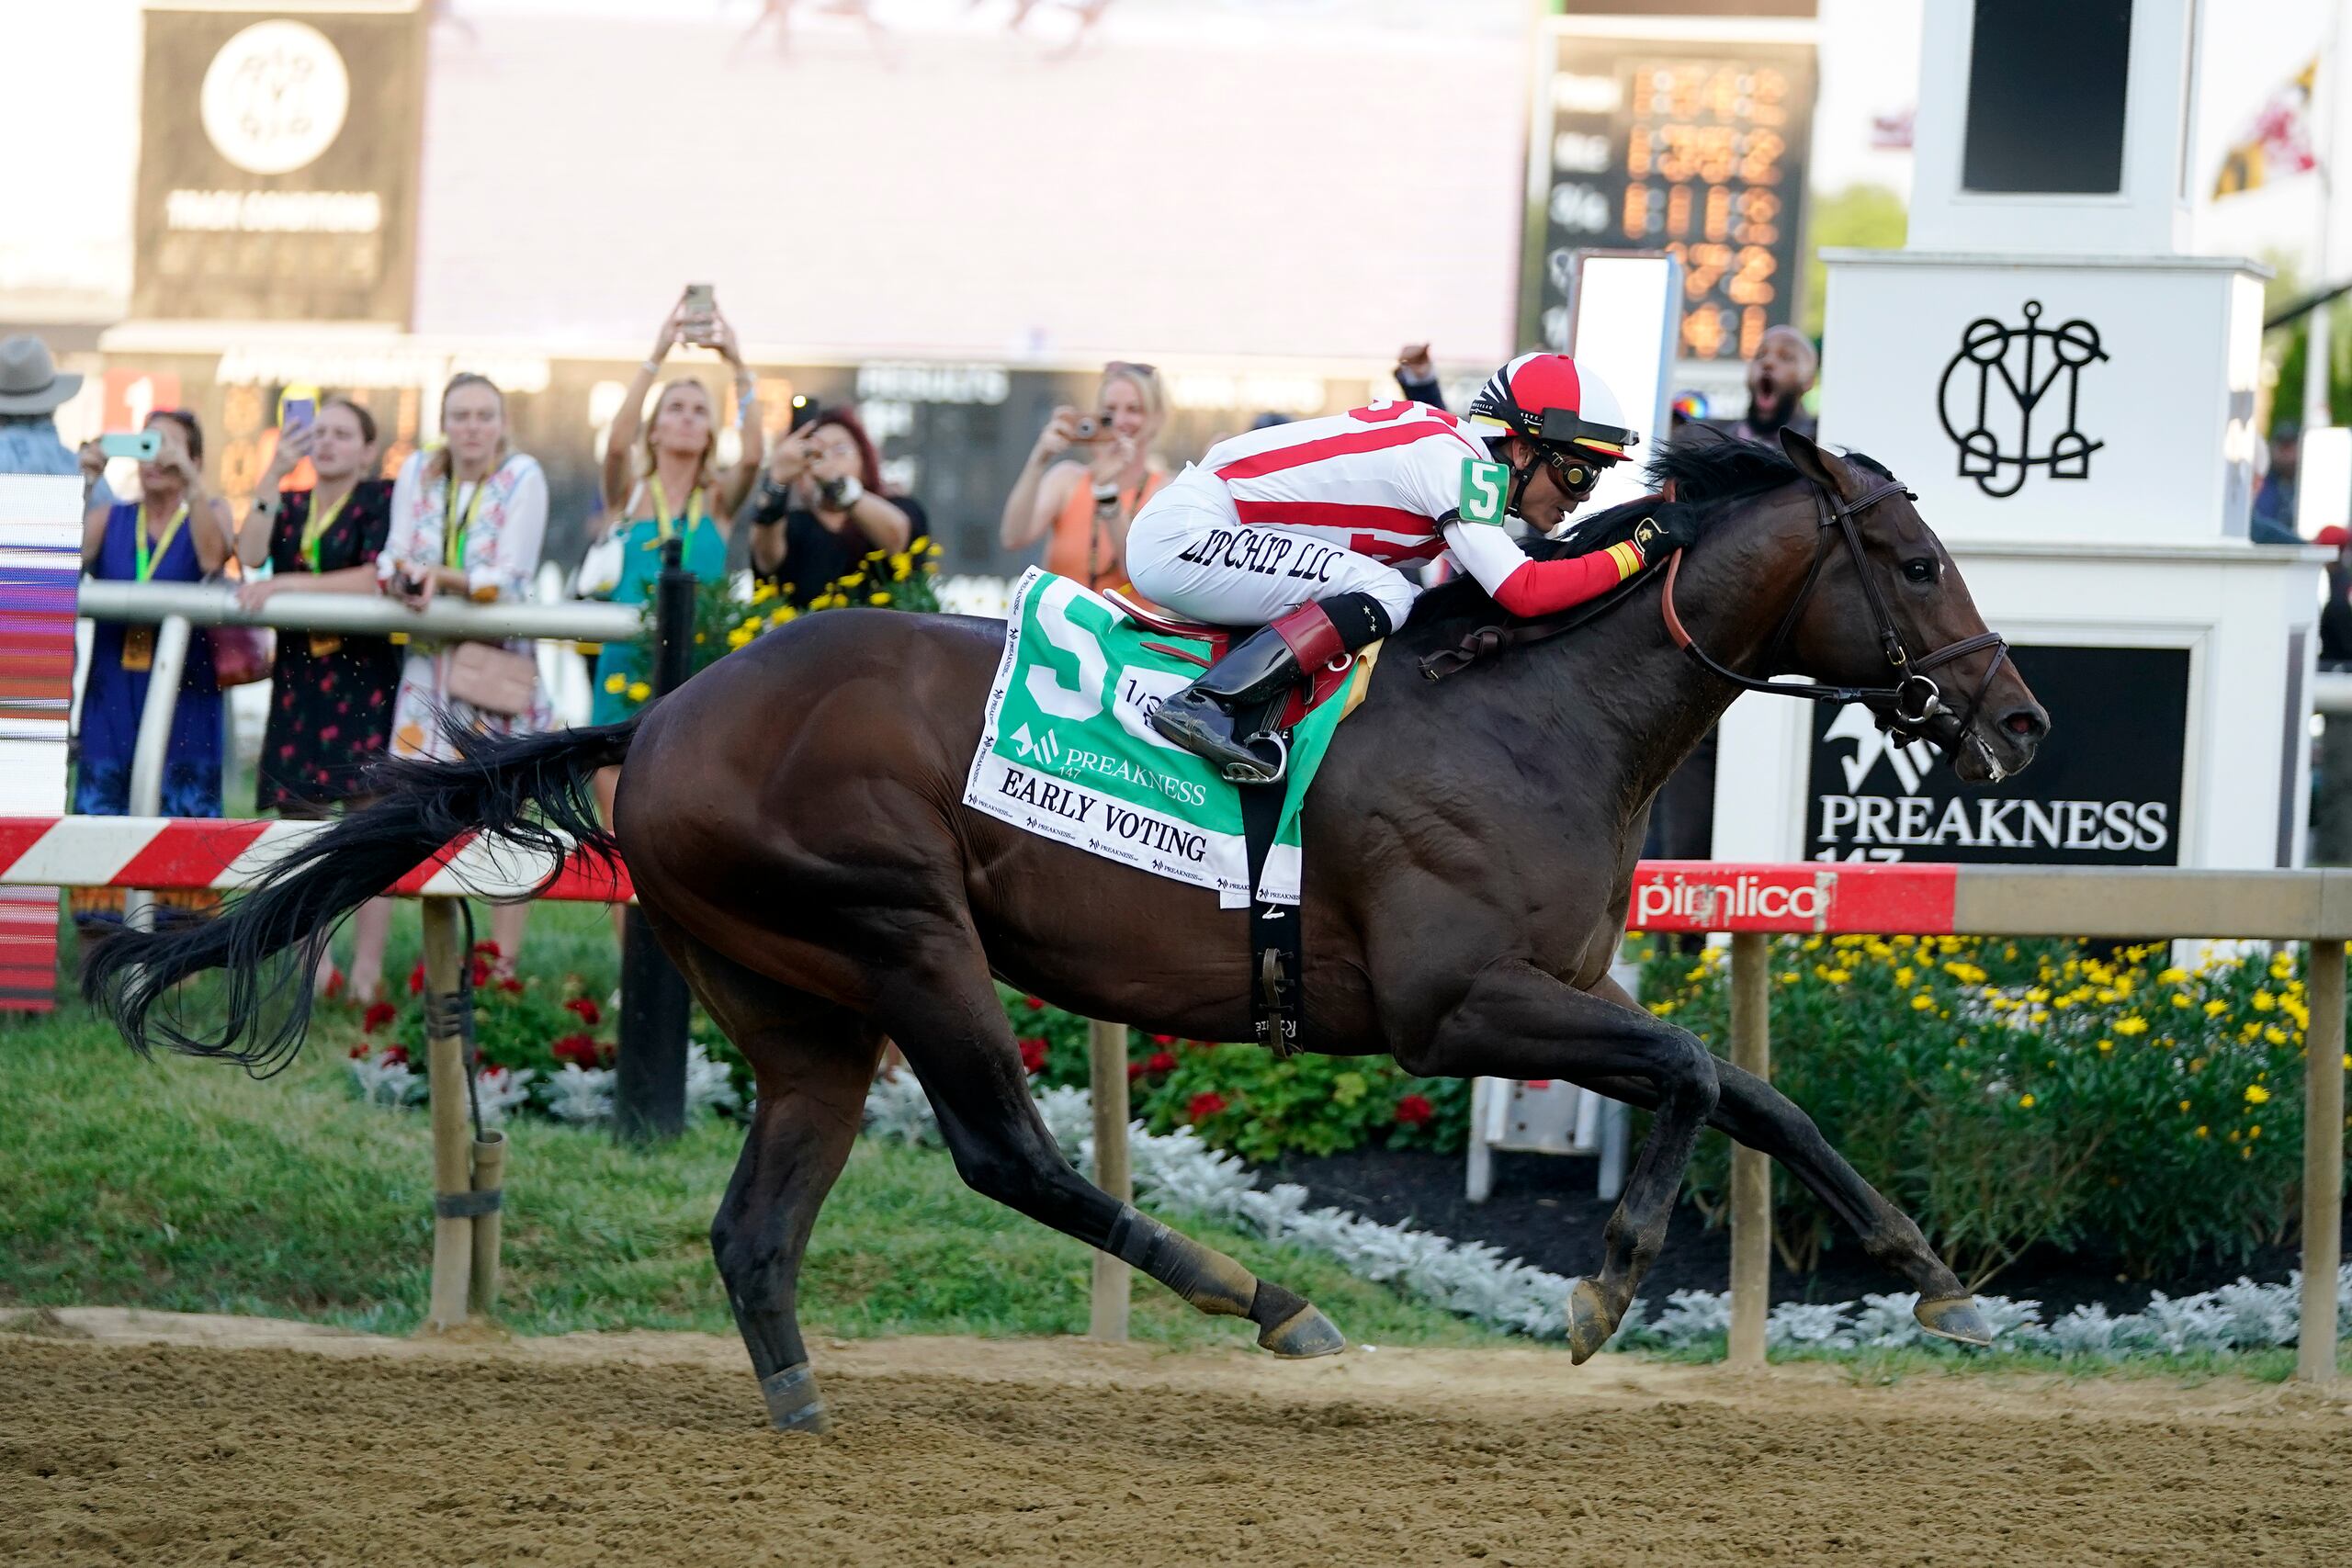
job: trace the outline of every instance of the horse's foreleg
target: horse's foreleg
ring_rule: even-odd
[[[1243,1316],[1258,1325],[1261,1347],[1294,1359],[1342,1349],[1345,1341],[1324,1315],[1296,1292],[1257,1278],[1238,1262],[1105,1195],[1064,1160],[1032,1099],[1017,1046],[979,951],[967,929],[950,927],[907,942],[908,964],[878,984],[876,1019],[904,1052],[934,1108],[943,1137],[964,1180],[978,1192],[1132,1265],[1207,1314]]]
[[[1919,1293],[1918,1319],[1931,1332],[1968,1343],[1989,1343],[1991,1332],[1963,1285],[1929,1247],[1917,1224],[1862,1179],[1820,1132],[1807,1113],[1763,1079],[1720,1059],[1714,1064],[1722,1092],[1710,1123],[1739,1143],[1776,1159],[1858,1235],[1867,1254],[1905,1280]],[[1607,1096],[1646,1109],[1657,1104],[1650,1084],[1637,1078],[1569,1075],[1570,1079]],[[1593,990],[1631,1009],[1638,1004],[1613,981],[1603,980]]]
[[[778,1430],[822,1430],[827,1423],[796,1314],[797,1274],[816,1216],[852,1150],[879,1052],[879,1041],[854,1014],[746,971],[697,942],[664,938],[706,1008],[753,1066],[757,1079],[757,1108],[741,1153],[711,1228],[713,1252],[772,1420]]]
[[[1637,1285],[1659,1252],[1698,1132],[1717,1108],[1717,1063],[1695,1037],[1645,1012],[1577,989],[1515,960],[1483,970],[1458,1002],[1443,1012],[1426,1044],[1398,1042],[1396,1057],[1409,1071],[1432,1076],[1532,1078],[1633,1076],[1653,1086],[1654,1122],[1604,1233],[1604,1258],[1600,1275],[1576,1281],[1567,1304],[1569,1343],[1575,1361],[1583,1362],[1612,1335],[1630,1305]]]

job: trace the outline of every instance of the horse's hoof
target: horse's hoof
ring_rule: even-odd
[[[808,1363],[798,1363],[762,1380],[761,1386],[774,1428],[782,1432],[824,1433],[830,1427],[826,1408],[819,1393]]]
[[[1307,1359],[1338,1353],[1345,1348],[1347,1341],[1328,1317],[1310,1304],[1304,1304],[1295,1314],[1261,1332],[1259,1347],[1284,1359]]]
[[[1988,1347],[1994,1342],[1994,1330],[1971,1295],[1933,1301],[1922,1300],[1915,1309],[1915,1316],[1927,1334],[1976,1347]]]
[[[1572,1286],[1567,1302],[1567,1338],[1573,1363],[1580,1365],[1604,1346],[1617,1327],[1617,1319],[1609,1313],[1598,1286],[1590,1279],[1578,1278]]]

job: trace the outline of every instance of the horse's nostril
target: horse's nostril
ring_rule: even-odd
[[[2012,735],[2026,739],[2037,739],[2047,731],[2047,720],[2036,710],[2028,707],[2010,711],[2001,721],[2002,728]]]

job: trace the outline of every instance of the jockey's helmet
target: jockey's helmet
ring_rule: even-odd
[[[1505,365],[1485,382],[1469,405],[1468,418],[1475,423],[1494,427],[1604,466],[1623,459],[1639,436],[1628,427],[1616,397],[1599,376],[1565,355],[1541,352],[1523,355]]]

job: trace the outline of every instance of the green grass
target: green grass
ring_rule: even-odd
[[[299,1063],[277,1078],[255,1083],[231,1065],[170,1057],[141,1063],[74,1000],[46,1020],[7,1014],[0,1024],[0,1304],[98,1304],[293,1317],[399,1334],[422,1322],[429,1282],[430,1155],[426,1117],[360,1106],[348,1093],[343,1043],[356,1036],[348,1013],[326,1013]],[[605,1134],[528,1121],[510,1126],[502,1319],[522,1334],[640,1327],[732,1331],[706,1235],[741,1142],[737,1127],[713,1120],[657,1153],[621,1148]],[[820,1218],[803,1276],[802,1319],[811,1332],[854,1337],[909,1333],[1017,1336],[1084,1332],[1091,1255],[1086,1248],[967,1190],[943,1152],[862,1143]],[[1311,1297],[1359,1342],[1484,1344],[1501,1337],[1346,1275],[1332,1262],[1170,1216],[1195,1235]],[[614,958],[602,910],[541,906],[526,952],[529,968],[608,983]],[[1202,1317],[1148,1281],[1138,1281],[1132,1326],[1136,1338],[1174,1346],[1248,1343],[1249,1325]],[[415,949],[413,913],[403,914],[390,974],[402,985]]]

